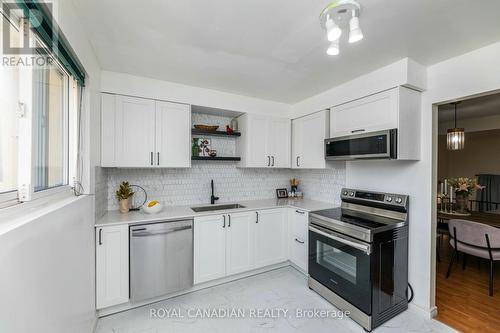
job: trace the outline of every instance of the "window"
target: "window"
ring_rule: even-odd
[[[50,58],[49,66],[10,66],[0,65],[0,206],[6,202],[28,201],[67,187],[72,181],[76,161],[77,141],[78,83],[58,60],[51,56],[51,52],[39,38],[30,29],[29,33],[30,45],[36,45],[46,50],[36,55]],[[20,43],[23,33],[21,20],[18,25],[13,24],[10,35],[10,45]],[[10,56],[3,53],[4,48],[0,44],[1,56]],[[0,21],[0,29],[4,29],[3,22]],[[6,18],[0,15],[1,21]]]

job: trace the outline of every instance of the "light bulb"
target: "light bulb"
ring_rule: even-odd
[[[350,21],[349,24],[350,28],[349,39],[349,43],[354,43],[363,39],[363,34],[360,27],[359,23],[359,19],[357,16],[353,16]]]
[[[342,33],[342,31],[338,26],[332,19],[328,19],[326,22],[327,36],[328,40],[332,42],[339,39]]]
[[[327,54],[330,55],[338,55],[340,53],[338,40],[334,40],[330,45],[327,50]]]

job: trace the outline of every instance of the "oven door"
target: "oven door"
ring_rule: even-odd
[[[368,315],[371,315],[371,303],[372,298],[371,287],[371,264],[370,259],[371,245],[355,239],[312,224],[309,227],[309,275],[335,293]]]
[[[343,160],[366,159],[397,159],[397,129],[383,131],[348,136],[329,139],[325,139],[325,160]]]

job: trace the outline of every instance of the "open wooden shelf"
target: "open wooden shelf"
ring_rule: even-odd
[[[233,134],[229,134],[225,131],[205,131],[196,129],[192,129],[191,133],[193,134],[191,135],[199,135],[214,136],[233,137],[237,137],[241,136],[241,133],[239,132],[234,132]]]
[[[192,156],[191,160],[199,160],[212,161],[210,160],[217,161],[239,161],[242,159],[239,157],[222,157],[216,156],[218,157],[200,156]]]

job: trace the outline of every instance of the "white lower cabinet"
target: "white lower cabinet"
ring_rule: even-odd
[[[255,268],[261,267],[282,262],[287,260],[287,248],[286,244],[287,224],[287,216],[286,209],[271,209],[258,211],[258,220],[255,224],[254,240],[255,252]]]
[[[306,272],[308,271],[308,213],[298,209],[289,209],[289,232],[288,236],[289,252],[289,260],[297,266]]]
[[[96,228],[96,308],[100,309],[119,304],[126,303],[129,299],[129,244],[128,225],[113,226]]]
[[[194,283],[197,284],[240,273],[282,262],[287,261],[287,248],[286,244],[287,232],[287,210],[281,209],[254,211],[194,218]]]
[[[244,213],[228,214],[227,216],[226,253],[226,275],[231,275],[247,271],[253,269],[254,243],[254,225],[256,218],[256,212],[242,212]]]
[[[221,215],[215,215],[206,217],[194,218],[194,282],[195,284],[223,277],[226,275],[226,241],[225,216]]]

